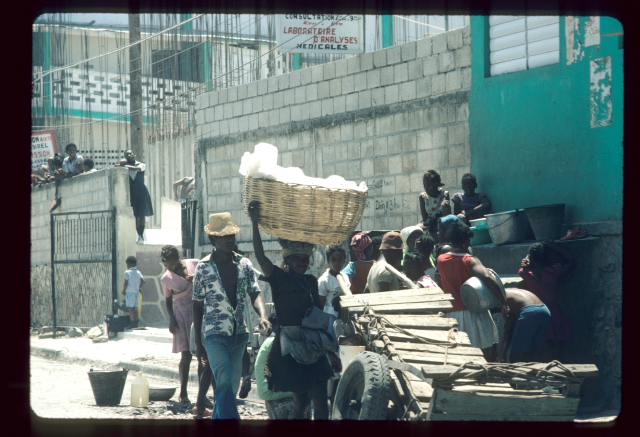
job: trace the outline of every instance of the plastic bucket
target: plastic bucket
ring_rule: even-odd
[[[126,380],[128,372],[129,371],[125,369],[117,371],[95,370],[91,369],[88,373],[89,378],[96,404],[101,406],[106,405],[117,405],[120,403]]]
[[[470,229],[474,232],[474,236],[470,240],[470,245],[472,246],[484,244],[491,242],[491,238],[489,234],[488,230],[486,226],[481,226],[477,227],[473,227]]]
[[[480,227],[478,228],[485,227],[486,227],[486,218],[482,218],[482,219],[469,220],[469,223],[472,228],[475,227]]]
[[[355,356],[360,352],[365,351],[366,347],[364,346],[349,346],[341,345],[339,348],[339,356],[341,361],[342,367],[342,374]]]
[[[536,207],[526,208],[526,214],[534,234],[536,240],[542,240],[551,239],[555,240],[560,238],[562,225],[564,217],[565,204],[555,204]]]
[[[468,310],[478,314],[494,308],[498,308],[502,306],[501,302],[489,289],[484,282],[476,277],[471,277],[460,287],[460,296],[463,303]],[[503,295],[505,295],[504,287],[498,275],[490,269],[489,270],[498,281]]]
[[[515,243],[525,240],[529,226],[528,219],[523,209],[493,214],[484,215],[487,221],[487,226],[492,242],[497,245]]]

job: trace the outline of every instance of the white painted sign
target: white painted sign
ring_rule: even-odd
[[[607,126],[612,124],[611,73],[611,56],[601,58],[590,60],[590,98],[591,120],[591,128],[595,128]]]
[[[31,155],[32,169],[32,173],[36,173],[39,168],[44,164],[47,164],[47,160],[49,157],[53,157],[56,152],[55,137],[53,131],[43,131],[41,132],[36,132],[32,133],[32,150]]]
[[[357,54],[364,53],[364,17],[360,15],[333,15],[311,14],[287,14],[276,16],[277,33],[276,31],[278,50],[295,53],[326,53]]]

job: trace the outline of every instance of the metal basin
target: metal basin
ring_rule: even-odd
[[[529,226],[528,220],[524,210],[516,210],[493,214],[484,215],[487,221],[487,228],[491,237],[492,242],[497,245],[516,243],[525,240]]]
[[[167,401],[173,397],[178,387],[176,386],[157,386],[149,385],[149,401]]]
[[[565,204],[554,204],[536,207],[526,208],[525,210],[530,224],[533,230],[536,240],[542,240],[551,239],[555,240],[560,238],[562,225],[564,217]]]

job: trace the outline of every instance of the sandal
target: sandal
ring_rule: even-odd
[[[251,389],[251,381],[250,376],[245,376],[242,381],[241,384],[241,388],[239,393],[238,396],[240,399],[246,399]]]

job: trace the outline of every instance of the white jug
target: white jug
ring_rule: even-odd
[[[137,376],[131,385],[131,406],[136,407],[146,407],[149,402],[149,385],[146,379],[146,377],[142,372],[138,372]]]

